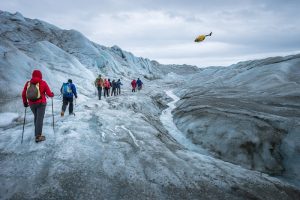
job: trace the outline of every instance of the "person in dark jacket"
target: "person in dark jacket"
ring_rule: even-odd
[[[117,84],[117,88],[116,92],[117,90],[117,95],[120,95],[121,93],[121,85],[123,85],[120,80],[121,79],[118,79]]]
[[[36,142],[40,142],[45,140],[45,136],[43,135],[42,134],[43,125],[43,121],[45,113],[47,101],[46,99],[46,95],[50,97],[54,97],[54,94],[50,89],[47,83],[43,80],[42,79],[42,75],[41,71],[37,70],[34,70],[32,74],[32,79],[29,81],[27,81],[24,87],[22,94],[22,96],[24,107],[26,107],[30,106],[31,111],[32,111],[34,116],[35,134],[35,140]],[[33,99],[32,97],[29,97],[31,88],[33,88],[36,92],[37,98]]]
[[[136,82],[137,88],[138,86],[138,91],[142,89],[143,82],[138,78],[138,80]]]
[[[116,96],[116,93],[117,83],[114,79],[112,82],[112,87],[111,96],[114,96],[112,95]]]
[[[111,86],[112,88],[112,83],[109,78],[108,81],[110,86],[108,90],[108,95],[109,97]]]
[[[61,116],[65,116],[64,115],[66,108],[68,105],[69,103],[69,115],[74,114],[73,111],[73,94],[77,99],[77,94],[75,85],[73,84],[71,79],[69,79],[67,83],[63,83],[63,84],[61,88],[61,93],[63,96],[63,103],[62,107]]]

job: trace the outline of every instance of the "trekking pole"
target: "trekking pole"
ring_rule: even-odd
[[[54,117],[53,104],[53,97],[51,98],[52,100],[52,113],[53,123],[52,121],[53,128],[53,132],[54,130]]]
[[[27,107],[25,107],[25,111],[23,125],[23,129],[22,134],[21,145],[23,142],[24,129],[25,125],[26,113]]]

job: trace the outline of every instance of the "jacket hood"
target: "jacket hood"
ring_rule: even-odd
[[[33,83],[37,83],[41,81],[42,79],[42,73],[38,70],[34,70],[32,74],[32,78],[30,82]]]

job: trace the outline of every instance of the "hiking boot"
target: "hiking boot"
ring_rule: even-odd
[[[35,141],[37,143],[45,140],[45,136],[41,135],[37,135],[39,136],[36,136]]]
[[[64,112],[62,110],[61,115],[62,118],[64,116]]]

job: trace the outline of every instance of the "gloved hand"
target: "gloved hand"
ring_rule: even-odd
[[[77,100],[77,95],[75,97]]]
[[[25,104],[24,102],[24,107],[28,107],[29,106],[27,102]]]

